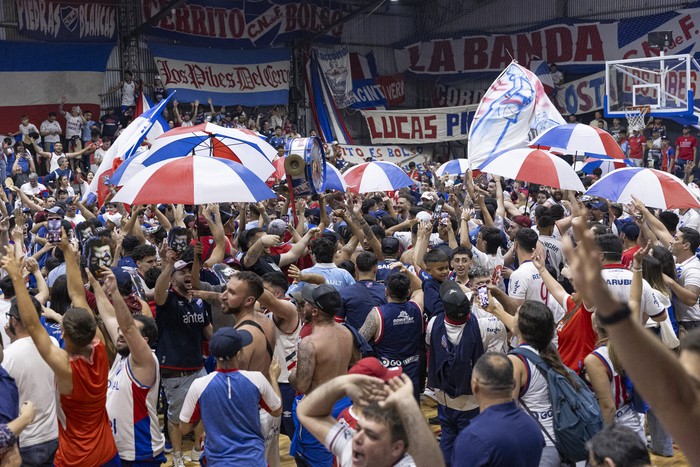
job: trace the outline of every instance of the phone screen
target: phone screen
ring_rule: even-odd
[[[50,243],[59,243],[61,240],[61,219],[49,219],[47,223],[47,238]]]
[[[478,295],[480,302],[481,307],[484,308],[488,306],[488,290],[486,286],[481,286],[477,288],[478,292]]]

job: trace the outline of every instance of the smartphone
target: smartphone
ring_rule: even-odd
[[[488,291],[487,286],[480,286],[477,290],[481,308],[485,308],[487,307],[489,302],[488,299]]]
[[[61,240],[61,219],[49,219],[47,222],[47,240],[51,243],[59,243]]]
[[[437,203],[434,209],[433,215],[433,219],[435,220],[440,218],[444,202],[445,201],[441,198],[440,198]]]

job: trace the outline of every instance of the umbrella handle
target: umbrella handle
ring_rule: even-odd
[[[290,199],[289,204],[292,208],[293,217],[294,223],[294,227],[297,228],[298,226],[298,218],[296,209],[294,192],[292,180],[291,176],[287,174],[286,179],[288,184],[289,190],[289,197]]]

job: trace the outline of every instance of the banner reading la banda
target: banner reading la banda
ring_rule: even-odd
[[[288,102],[290,49],[279,48],[256,51],[238,51],[234,53],[224,50],[166,46],[161,44],[150,44],[149,46],[163,83],[168,91],[177,90],[178,100],[206,102],[209,97],[217,105],[246,105],[250,106],[284,104]]]
[[[367,123],[370,132],[370,136],[373,144],[382,144],[393,143],[406,144],[413,143],[420,144],[463,140],[467,139],[468,131],[468,108],[464,106],[456,107],[394,111],[374,110],[361,111]]]

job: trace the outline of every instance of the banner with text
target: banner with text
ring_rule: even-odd
[[[353,89],[353,85],[350,73],[350,61],[349,50],[347,46],[333,48],[319,47],[314,49],[321,72],[336,106],[340,109],[346,108],[354,103]]]
[[[370,133],[371,140],[374,144],[397,143],[402,144],[413,143],[422,144],[451,141],[466,140],[468,133],[468,110],[466,106],[456,107],[394,111],[372,110],[363,110],[362,113],[366,120]]]
[[[83,42],[116,42],[117,22],[117,8],[116,3],[103,4],[88,0],[53,1],[47,0],[16,0],[19,32],[24,36],[43,41]]]
[[[412,161],[418,164],[424,161],[432,159],[432,151],[426,147],[421,145],[409,146],[368,146],[340,145],[344,159],[354,164],[359,164],[365,162],[368,157],[373,161],[382,161],[393,162],[403,167]],[[331,146],[324,142],[324,148],[328,154],[331,150]]]
[[[460,87],[448,84],[437,83],[432,91],[431,95],[433,106],[438,107],[469,106],[477,106],[486,91],[485,89],[478,90],[470,89],[463,89]]]
[[[601,72],[573,81],[561,84],[556,91],[554,102],[558,110],[564,115],[585,113],[602,109],[604,105],[605,87],[605,72]]]
[[[320,0],[297,1],[291,0],[190,0],[180,3],[150,28],[150,34],[184,42],[189,44],[225,48],[263,48],[286,43],[300,37],[321,31],[332,24],[337,25],[317,40],[323,42],[339,42],[342,32],[342,24],[339,20],[343,17],[342,5]],[[145,21],[149,20],[165,9],[172,0],[140,0]]]
[[[399,71],[407,70],[417,74],[436,75],[493,72],[501,72],[513,59],[527,68],[532,60],[544,60],[548,63],[556,63],[564,72],[589,73],[601,70],[607,60],[659,55],[658,49],[651,49],[647,41],[647,34],[653,31],[672,31],[674,41],[667,54],[688,53],[692,55],[700,51],[700,3],[696,2],[692,8],[611,22],[575,22],[564,24],[549,24],[519,32],[500,35],[472,35],[449,39],[439,39],[411,44],[394,52]]]
[[[178,90],[177,99],[184,102],[190,102],[197,99],[205,103],[210,96],[215,105],[241,105],[250,106],[284,104],[288,102],[290,63],[290,50],[285,48],[278,48],[255,51],[238,51],[234,54],[224,50],[164,45],[151,43],[149,47],[162,81],[167,91]]]

